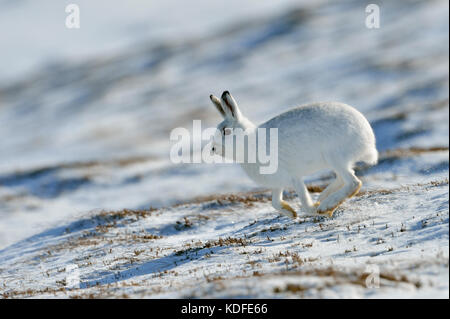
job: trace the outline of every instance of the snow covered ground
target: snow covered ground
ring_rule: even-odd
[[[104,15],[105,1],[80,1],[81,30],[64,29],[64,6],[50,0],[39,10],[37,3],[0,1],[0,38],[7,49],[0,52],[0,123],[0,229],[0,295],[6,298],[87,297],[243,297],[370,298],[449,297],[449,185],[449,122],[448,1],[381,1],[381,29],[365,28],[365,6],[358,1],[279,1],[228,1],[226,5],[208,1],[197,1],[189,7],[181,0],[159,3],[153,1],[142,8],[133,3]],[[201,119],[204,127],[217,125],[220,117],[207,99],[210,93],[220,94],[225,88],[231,91],[248,117],[259,123],[297,104],[315,101],[339,100],[354,106],[366,115],[374,128],[381,157],[378,166],[357,170],[364,184],[359,195],[345,202],[332,218],[300,216],[297,220],[279,216],[271,206],[269,193],[253,184],[236,165],[174,164],[169,161],[169,132],[176,127],[191,128],[193,119]],[[326,172],[307,181],[314,195],[332,178]],[[300,211],[297,196],[287,191],[288,201]],[[372,278],[379,278],[379,288],[368,287]],[[19,19],[36,11],[31,20]],[[79,278],[79,284],[73,285],[72,278]]]

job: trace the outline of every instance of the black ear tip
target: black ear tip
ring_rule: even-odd
[[[213,94],[210,94],[209,98],[212,100],[213,98]]]
[[[222,97],[223,97],[230,94],[229,91],[224,91],[222,95]]]

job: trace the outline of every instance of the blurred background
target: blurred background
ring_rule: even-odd
[[[222,119],[209,101],[209,94],[230,90],[246,116],[258,124],[293,106],[314,101],[340,101],[354,106],[366,115],[375,130],[379,151],[448,149],[449,44],[448,1],[377,1],[380,11],[380,29],[370,29],[365,26],[367,1],[230,0],[226,1],[190,0],[143,1],[131,0],[123,2],[76,0],[72,1],[46,0],[0,0],[0,249],[62,221],[75,218],[91,210],[158,207],[186,201],[200,196],[254,189],[254,185],[236,165],[172,164],[169,159],[169,132],[176,127],[191,128],[193,119],[201,119],[204,128],[213,127]],[[393,163],[384,161],[367,173],[368,187],[391,184],[419,182],[448,174],[448,153],[411,159]],[[80,29],[66,29],[66,7],[71,2],[80,7]]]

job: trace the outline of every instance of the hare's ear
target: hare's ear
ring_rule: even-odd
[[[238,121],[241,116],[241,113],[238,106],[236,102],[229,92],[228,91],[224,91],[221,97],[222,101],[223,108],[228,116]]]
[[[212,102],[215,106],[216,108],[219,112],[225,119],[226,115],[226,114],[223,109],[220,101],[217,97],[211,94],[210,97],[210,98]]]

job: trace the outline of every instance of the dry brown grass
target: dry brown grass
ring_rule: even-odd
[[[331,279],[329,282],[323,280],[321,285],[317,286],[308,287],[299,283],[289,283],[284,286],[274,288],[274,293],[303,293],[310,289],[315,289],[320,290],[338,285],[342,285],[349,284],[359,286],[363,288],[367,288],[366,284],[366,280],[370,274],[356,271],[357,270],[347,271],[338,270],[332,267],[321,269],[314,269],[291,271],[283,272],[276,275],[277,276],[293,276],[301,278],[309,276],[319,277],[323,278],[327,277]],[[403,274],[396,274],[385,272],[380,272],[380,287],[386,287],[401,283],[410,284],[418,288],[422,286],[421,282],[417,280],[414,280]],[[269,273],[267,276],[271,276]]]
[[[200,241],[196,242],[194,248],[188,243],[187,248],[181,250],[175,251],[175,255],[180,256],[192,252],[197,252],[203,249],[209,249],[214,247],[233,246],[244,246],[242,247],[248,246],[251,242],[250,240],[243,238],[238,238],[229,237],[225,238],[220,238],[217,240],[208,241],[204,243]]]
[[[426,148],[414,147],[402,149],[396,149],[388,150],[383,153],[380,155],[380,159],[387,159],[398,158],[409,157],[427,153],[450,151],[448,147],[440,146],[436,146],[438,147],[430,147]]]

